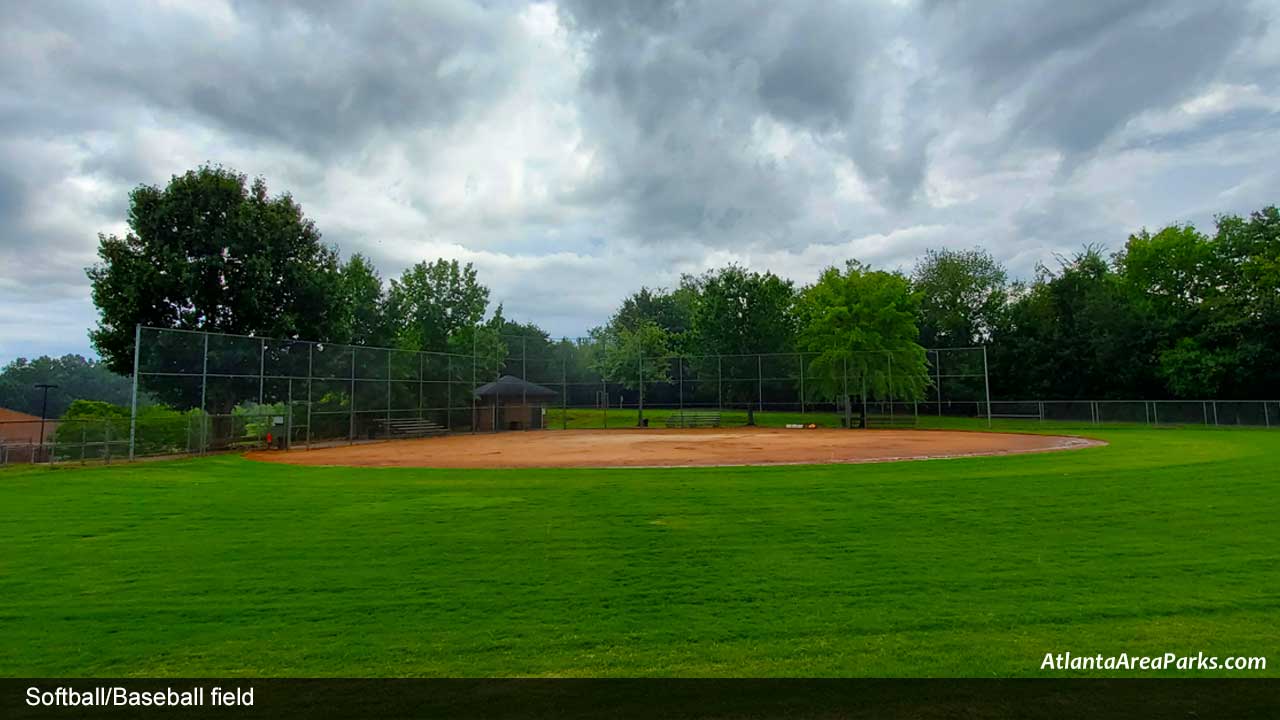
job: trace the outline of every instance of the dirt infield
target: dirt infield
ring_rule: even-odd
[[[300,465],[330,466],[470,468],[598,467],[670,467],[849,463],[1023,453],[1090,447],[1104,443],[1077,437],[955,431],[735,428],[731,429],[673,430],[659,429],[508,432],[393,441],[292,452],[256,451],[246,455],[251,459]]]

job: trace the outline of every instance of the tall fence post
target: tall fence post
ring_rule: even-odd
[[[684,414],[683,391],[683,359],[681,356],[677,356],[678,370],[678,400],[679,412],[681,419],[681,427],[684,427]]]
[[[139,367],[141,326],[139,322],[135,327],[134,360],[131,399],[130,432],[129,437],[129,460],[133,461],[135,457],[137,411],[137,402],[139,375]]]
[[[260,339],[260,359],[259,372],[258,413],[262,412],[261,407],[264,401],[265,358],[266,342],[265,338]]]
[[[892,354],[886,351],[887,358],[888,378],[889,419],[890,428],[894,426],[895,419],[893,381],[892,362]]]
[[[848,386],[848,359],[847,356],[843,358],[843,393],[842,400],[844,408],[845,424],[845,429],[852,429],[851,418],[851,410],[849,401]]]
[[[472,414],[471,431],[474,435],[477,431],[478,417],[476,400],[475,395],[477,375],[477,345],[476,347],[477,334],[473,328],[472,334],[473,338],[472,367],[472,382],[469,394],[471,396]]]
[[[934,350],[935,360],[935,379],[937,399],[937,416],[941,418],[942,412],[942,397],[941,374],[940,370],[941,350]]]
[[[208,413],[206,405],[207,391],[207,375],[208,355],[209,333],[203,334],[203,354],[201,384],[201,455],[207,451],[208,439]]]
[[[643,427],[644,391],[643,358],[643,350],[638,355],[638,376],[637,380],[638,384],[638,402],[637,427]]]
[[[562,356],[562,404],[561,408],[562,412],[562,430],[567,430],[567,353]]]
[[[1208,405],[1206,401],[1202,401],[1202,409],[1203,421],[1204,425],[1208,426]]]
[[[1219,421],[1217,408],[1217,404],[1216,400],[1212,401],[1212,405],[1214,424],[1215,428],[1219,425]]]
[[[723,413],[723,400],[722,383],[723,379],[722,364],[722,356],[717,353],[717,410]]]
[[[313,357],[314,343],[308,343],[308,364],[307,387],[306,422],[306,446],[309,451],[311,445],[312,429],[312,394],[313,372]]]
[[[390,437],[391,410],[392,402],[391,377],[392,373],[392,350],[385,350],[387,359],[386,366],[386,407],[385,414],[386,426],[383,431]]]
[[[1263,401],[1264,419],[1265,427],[1269,429],[1270,427],[1270,422],[1268,401]]]
[[[1143,401],[1144,406],[1144,410],[1145,420],[1144,424],[1151,425],[1150,410],[1150,406],[1148,401]]]
[[[987,415],[987,420],[988,428],[992,428],[992,412],[990,394],[988,361],[986,344],[982,346],[983,355],[984,381]]]
[[[349,425],[349,444],[354,443],[356,419],[356,403],[355,394],[356,362],[355,347],[353,346],[350,353],[351,358],[350,379],[350,400],[349,404],[350,408]]]
[[[762,355],[757,354],[757,367],[758,401],[758,411],[763,413],[763,401],[762,378]]]
[[[1152,421],[1153,426],[1158,426],[1159,422],[1158,415],[1158,406],[1157,401],[1151,401],[1152,415]]]
[[[800,392],[800,407],[802,416],[806,414],[805,381],[804,371],[805,369],[805,363],[803,353],[798,353],[797,355],[799,362]]]

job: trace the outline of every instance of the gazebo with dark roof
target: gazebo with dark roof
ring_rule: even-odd
[[[477,410],[476,429],[482,431],[501,429],[517,430],[526,429],[543,429],[545,406],[559,394],[555,391],[510,375],[504,375],[497,380],[476,388],[474,394]]]

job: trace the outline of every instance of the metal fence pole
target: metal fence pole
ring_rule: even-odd
[[[1038,409],[1039,420],[1042,424],[1044,420],[1044,405],[1043,401],[1037,401]]]
[[[982,346],[983,356],[984,378],[985,395],[987,408],[987,418],[988,428],[992,428],[992,414],[990,394],[987,349],[985,345]]]
[[[1158,414],[1158,406],[1157,401],[1152,401],[1151,405],[1152,411],[1152,415],[1153,425],[1159,425]]]
[[[845,424],[846,429],[851,429],[851,411],[848,392],[848,359],[847,356],[843,359],[843,395],[842,399],[844,408]]]
[[[1215,428],[1219,425],[1219,421],[1217,407],[1217,403],[1215,399],[1212,404],[1214,423]]]
[[[351,347],[351,354],[350,385],[350,400],[349,404],[350,408],[349,427],[349,445],[354,442],[356,418],[355,385],[356,364],[355,353],[355,348]]]
[[[285,450],[291,450],[292,446],[292,440],[293,424],[292,419],[294,407],[292,392],[293,377],[289,378],[287,391],[286,418],[286,437]]]
[[[1263,401],[1264,419],[1265,427],[1269,429],[1270,427],[1269,407],[1267,401]]]
[[[477,334],[473,327],[472,380],[470,391],[472,406],[472,414],[471,433],[477,432],[477,422],[478,418],[476,400],[475,396],[477,372],[477,349],[476,344]]]
[[[131,399],[130,432],[129,439],[129,460],[133,461],[135,457],[136,429],[137,415],[137,401],[139,374],[141,324],[137,323],[135,327],[134,360]]]
[[[942,393],[940,368],[941,350],[935,350],[935,368],[937,400],[937,416],[941,418],[942,402]],[[985,348],[984,353],[985,356]]]
[[[391,389],[392,361],[392,350],[385,350],[387,359],[386,366],[386,412],[385,410],[386,426],[384,430],[389,438],[390,436],[391,408],[392,404]]]
[[[567,430],[567,352],[562,357],[562,430]]]
[[[109,419],[104,422],[104,458],[106,463],[110,465],[111,459],[111,423]]]
[[[527,382],[527,337],[521,335],[522,349],[522,358],[521,380]],[[529,414],[529,419],[533,418],[528,406],[527,395],[527,385],[522,382],[522,404],[525,412]],[[521,422],[522,426],[527,430],[528,422]]]
[[[446,354],[446,429],[451,431],[452,427],[452,354]],[[423,394],[423,390],[425,382],[423,368],[423,354],[419,353],[420,364],[419,375],[419,418],[422,418]]]
[[[722,383],[723,379],[722,366],[722,356],[717,353],[717,410],[723,413],[723,400]]]
[[[1150,406],[1148,402],[1144,400],[1143,402],[1144,406],[1145,424],[1150,425]]]
[[[800,353],[798,353],[800,376],[800,404],[802,417],[806,412],[805,401],[804,355]]]
[[[258,412],[261,413],[261,407],[264,401],[265,356],[266,343],[264,337],[260,342],[260,354],[258,403],[259,407]]]
[[[1204,425],[1208,426],[1208,409],[1207,402],[1202,401],[1202,409],[1203,419]]]
[[[203,336],[203,352],[201,394],[201,455],[206,452],[208,441],[208,414],[206,406],[207,388],[207,375],[208,353],[209,335],[206,331]]]
[[[763,412],[763,401],[762,378],[762,355],[757,354],[757,373],[758,395],[758,411]]]
[[[306,446],[309,451],[311,445],[312,427],[312,393],[313,371],[313,355],[314,343],[308,343],[308,361],[307,384],[306,434]]]
[[[643,362],[643,352],[638,353],[638,404],[637,427],[643,427],[644,391]]]
[[[684,427],[684,414],[683,391],[683,357],[677,357],[678,367],[678,399],[679,411],[681,419],[681,426]]]
[[[894,405],[893,381],[892,364],[892,354],[887,352],[888,384],[889,414],[890,427],[893,426],[895,418]]]

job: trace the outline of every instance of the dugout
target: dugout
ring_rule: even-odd
[[[540,429],[544,428],[544,413],[546,406],[559,395],[556,391],[510,375],[504,375],[497,380],[481,386],[475,390],[474,397],[476,409],[476,431]]]

